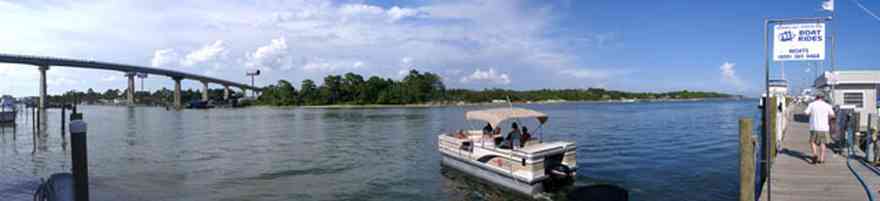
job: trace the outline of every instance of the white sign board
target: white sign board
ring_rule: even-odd
[[[782,24],[774,26],[773,57],[773,61],[793,61],[816,60],[825,60],[825,23],[804,23],[802,24]]]

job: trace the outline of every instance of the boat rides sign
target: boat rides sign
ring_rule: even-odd
[[[774,26],[774,32],[773,55],[774,61],[792,61],[815,60],[824,60],[825,48],[825,23],[802,23],[800,24],[780,24]]]

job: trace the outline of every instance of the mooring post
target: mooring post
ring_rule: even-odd
[[[69,125],[71,136],[71,150],[72,168],[74,180],[74,196],[76,201],[89,201],[88,176],[87,142],[87,123],[82,120],[82,114],[73,114],[74,119],[72,117]]]
[[[771,161],[776,158],[778,145],[777,139],[777,135],[781,134],[777,133],[778,129],[778,109],[777,107],[779,99],[778,97],[771,97],[765,107],[768,107],[769,111],[769,121],[768,119],[769,124],[767,129],[768,137],[768,144],[769,158]]]
[[[740,182],[739,201],[755,201],[755,165],[754,142],[752,135],[752,119],[748,118],[739,118],[739,137],[740,145],[739,149],[740,153]]]
[[[872,163],[874,163],[874,146],[875,148],[874,141],[874,135],[876,130],[874,127],[874,122],[873,122],[875,118],[873,113],[869,113],[868,116],[867,121],[868,119],[866,138],[867,143],[866,144],[866,151],[865,149],[866,156],[865,158],[867,162]]]
[[[64,137],[65,135],[65,129],[66,120],[65,122],[66,115],[66,111],[67,105],[63,104],[61,108],[61,136]]]

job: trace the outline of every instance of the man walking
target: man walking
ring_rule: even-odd
[[[805,113],[810,116],[810,136],[809,140],[811,144],[811,149],[813,156],[813,163],[823,163],[825,158],[826,146],[831,140],[829,132],[830,130],[830,118],[834,118],[834,112],[831,105],[823,100],[824,96],[821,94],[817,94],[815,100],[809,104],[804,112]],[[817,155],[817,144],[820,148],[820,151]]]

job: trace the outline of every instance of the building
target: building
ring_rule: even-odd
[[[769,80],[768,84],[769,88],[768,87],[769,93],[773,96],[779,96],[784,97],[789,95],[789,88],[788,81],[786,80],[781,79],[778,79],[774,80]]]
[[[845,106],[855,108],[855,111],[860,113],[860,127],[867,127],[867,118],[868,114],[872,114],[876,115],[878,111],[877,104],[877,95],[880,88],[880,70],[838,70],[834,72],[826,72],[821,76],[816,79],[814,85],[817,90],[824,93],[833,106]]]

